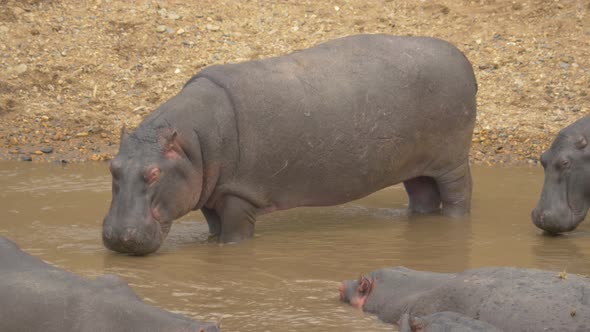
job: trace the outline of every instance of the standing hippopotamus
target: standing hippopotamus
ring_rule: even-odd
[[[340,294],[342,300],[367,312],[377,314],[380,319],[389,323],[396,323],[405,312],[411,316],[426,316],[441,312],[449,311],[473,319],[477,319],[505,331],[590,331],[590,282],[587,278],[574,275],[559,275],[555,272],[505,267],[494,267],[469,270],[456,274],[437,273],[417,271],[401,267],[377,270],[361,277],[358,281],[344,281],[341,287]]]
[[[106,247],[116,251],[140,255],[156,251],[169,231],[173,220],[195,209],[201,209],[208,223],[211,235],[221,242],[236,242],[253,236],[256,216],[268,212],[302,206],[328,206],[352,201],[391,185],[403,182],[410,198],[410,210],[424,213],[438,210],[442,203],[442,212],[448,215],[462,215],[470,211],[471,183],[468,156],[476,113],[476,82],[471,64],[460,51],[447,42],[432,38],[379,35],[356,35],[335,40],[285,56],[242,63],[208,67],[192,78],[179,93],[148,116],[132,134],[123,133],[119,152],[109,165],[113,178],[111,207],[103,222],[103,240]]]
[[[104,275],[92,281],[47,264],[41,260],[22,251],[12,241],[0,236],[0,331],[26,332],[33,331],[56,332],[126,332],[130,331],[191,332],[214,332],[220,330],[213,324],[206,324],[194,321],[180,315],[171,313],[144,303],[123,280],[113,275]]]
[[[561,130],[549,149],[542,154],[541,160],[545,173],[545,179],[540,199],[537,206],[532,212],[532,221],[539,228],[549,233],[555,234],[574,230],[584,219],[590,206],[590,149],[587,143],[587,137],[590,133],[590,116],[586,116]]]

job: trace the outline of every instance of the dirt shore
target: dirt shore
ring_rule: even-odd
[[[46,0],[0,0],[0,159],[47,161],[61,160],[68,161],[106,160],[116,153],[120,127],[134,128],[143,117],[176,93],[191,76],[207,65],[236,62],[284,54],[342,36],[360,33],[380,33],[433,36],[450,41],[462,50],[473,64],[478,81],[478,118],[473,138],[472,159],[474,163],[500,164],[535,163],[559,130],[590,112],[590,1],[556,0],[509,1],[503,0],[458,1],[454,0],[410,0],[272,1],[202,0],[198,1]]]

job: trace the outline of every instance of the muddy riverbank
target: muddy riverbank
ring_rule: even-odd
[[[560,129],[588,113],[590,104],[590,2],[573,0],[543,1],[514,1],[502,0],[374,1],[346,0],[330,2],[308,1],[275,2],[271,1],[136,1],[131,3],[119,0],[74,1],[70,0],[0,0],[0,159],[44,161],[60,160],[77,161],[110,159],[116,152],[120,127],[134,128],[143,117],[177,92],[190,77],[205,66],[280,55],[334,38],[357,33],[379,33],[433,36],[448,40],[458,46],[473,63],[479,84],[477,125],[473,138],[472,161],[476,164],[507,164],[534,163]]]

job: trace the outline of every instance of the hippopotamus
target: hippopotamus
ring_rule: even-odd
[[[403,314],[398,322],[399,332],[479,332],[483,331],[490,332],[501,332],[501,330],[487,323],[452,312],[440,312],[422,317],[412,317],[407,313]]]
[[[550,234],[556,234],[574,230],[586,217],[590,204],[590,150],[588,146],[587,137],[590,133],[590,116],[585,116],[560,131],[548,150],[543,153],[540,159],[545,175],[544,183],[540,199],[536,207],[531,214],[533,223],[539,228]]]
[[[476,114],[476,82],[471,64],[457,48],[445,41],[424,37],[402,37],[386,35],[355,35],[334,40],[283,56],[234,64],[216,65],[205,68],[187,82],[180,92],[148,115],[132,133],[122,132],[119,152],[110,163],[112,178],[112,202],[103,224],[103,242],[107,248],[123,253],[145,255],[157,250],[169,231],[172,221],[194,210],[200,209],[208,223],[211,239],[222,243],[237,242],[253,236],[256,217],[269,212],[303,206],[325,206],[341,204],[363,197],[383,188],[402,182],[409,196],[409,210],[418,213],[438,212],[452,216],[462,216],[470,211],[472,185],[468,157]]]
[[[476,319],[503,331],[590,331],[590,283],[588,279],[577,275],[532,269],[505,267],[488,267],[469,270],[459,273],[438,273],[412,270],[404,267],[393,267],[374,271],[355,280],[344,281],[340,288],[340,299],[366,312],[375,314],[385,322],[394,324],[399,321],[403,314],[420,317],[427,316],[442,312],[453,312],[468,319]]]
[[[92,280],[87,279],[48,264],[24,252],[11,240],[0,236],[0,331],[13,331],[82,332],[86,331],[123,332],[132,331],[191,332],[215,332],[220,330],[215,324],[198,322],[177,314],[172,313],[144,303],[122,279],[114,275],[104,275]]]

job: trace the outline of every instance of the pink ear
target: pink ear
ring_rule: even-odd
[[[175,129],[170,136],[166,138],[165,148],[164,149],[164,156],[168,159],[181,159],[184,154],[184,153],[178,139],[178,135]]]

